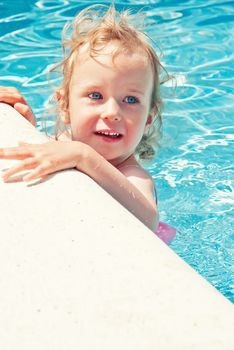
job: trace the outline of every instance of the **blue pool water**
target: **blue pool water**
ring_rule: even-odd
[[[115,1],[118,9],[129,7],[136,12],[143,8],[146,14],[147,32],[161,48],[164,54],[162,59],[168,71],[177,77],[177,89],[173,92],[170,86],[165,86],[162,91],[166,103],[164,113],[164,135],[161,148],[157,157],[148,169],[154,178],[158,188],[161,219],[177,227],[178,233],[171,246],[173,250],[192,266],[223,294],[233,302],[233,216],[232,209],[233,201],[233,126],[233,66],[230,62],[233,58],[233,39],[234,1],[209,0],[205,1],[195,0],[172,1],[167,0],[149,1],[144,0],[129,1]],[[61,56],[60,35],[63,25],[85,6],[94,3],[89,1],[57,0],[13,0],[0,2],[0,85],[9,85],[17,87],[24,95],[36,114],[39,124],[51,93],[47,75],[48,68]],[[109,4],[108,0],[101,3]]]

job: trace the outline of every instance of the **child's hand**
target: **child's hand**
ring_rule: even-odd
[[[34,126],[36,126],[36,119],[31,109],[21,94],[16,88],[12,87],[10,87],[0,86],[0,102],[3,102],[9,104],[13,107],[25,118]]]
[[[23,177],[23,181],[30,181],[58,171],[64,169],[75,168],[79,160],[79,151],[82,147],[79,142],[71,141],[51,141],[43,144],[35,144],[19,143],[19,147],[4,148],[0,148],[0,159],[8,159],[21,160],[21,162],[5,171],[2,176],[3,180],[6,181],[13,175],[15,175],[23,171],[30,171],[25,175]]]

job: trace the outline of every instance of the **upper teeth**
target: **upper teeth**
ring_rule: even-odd
[[[101,134],[113,136],[119,136],[120,134],[119,133],[111,132],[105,132],[99,131],[96,133]]]

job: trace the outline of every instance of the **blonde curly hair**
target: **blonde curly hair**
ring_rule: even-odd
[[[81,48],[88,47],[90,57],[94,57],[109,43],[114,40],[121,42],[112,59],[120,53],[139,51],[144,53],[148,59],[152,67],[154,83],[151,100],[151,110],[155,111],[152,123],[143,136],[135,151],[135,154],[139,160],[153,159],[160,136],[162,123],[161,114],[162,102],[160,96],[160,72],[163,67],[154,49],[149,43],[149,38],[144,32],[137,29],[131,24],[136,18],[131,15],[129,11],[118,12],[114,6],[98,5],[93,5],[84,9],[75,17],[73,21],[65,26],[62,35],[62,43],[64,55],[64,60],[58,65],[62,68],[63,74],[63,79],[57,91],[63,91],[58,100],[57,107],[59,117],[56,124],[56,136],[58,137],[59,132],[63,131],[65,126],[63,124],[61,114],[69,108],[69,85],[75,61],[80,52]]]

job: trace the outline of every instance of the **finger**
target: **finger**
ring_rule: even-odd
[[[23,159],[28,158],[31,156],[32,156],[32,152],[27,148],[23,147],[13,147],[9,148],[0,148],[0,159],[12,159],[19,160]]]
[[[0,102],[4,102],[13,105],[17,102],[24,103],[22,104],[27,104],[25,100],[20,93],[14,92],[0,91]]]
[[[33,113],[30,107],[26,104],[18,102],[17,101],[14,105],[14,107],[20,114],[24,116],[24,118],[30,122],[33,126],[36,126],[36,118]]]
[[[51,163],[50,162],[46,162],[43,164],[41,164],[34,169],[31,173],[24,176],[23,179],[25,181],[29,181],[40,178],[53,172],[54,172],[51,167]]]
[[[37,162],[35,159],[36,158],[29,158],[12,167],[3,173],[2,177],[4,181],[7,181],[11,176],[23,171],[32,169],[36,167],[38,163]]]
[[[5,91],[10,92],[18,92],[19,94],[19,90],[17,88],[10,86],[0,86],[0,93],[2,91],[7,92]]]

